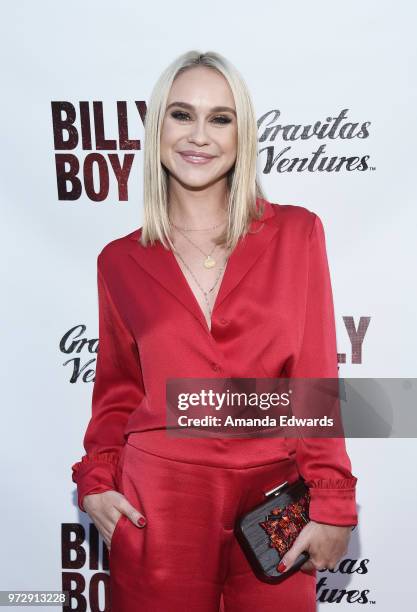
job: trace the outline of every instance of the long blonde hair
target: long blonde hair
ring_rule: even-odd
[[[144,217],[141,235],[139,242],[144,246],[159,239],[166,248],[173,248],[168,215],[168,175],[160,160],[160,136],[168,98],[172,83],[179,74],[195,66],[205,66],[216,70],[226,78],[233,94],[236,108],[238,140],[236,161],[228,176],[228,223],[225,229],[215,242],[233,250],[241,236],[247,232],[252,219],[257,219],[263,214],[263,204],[257,212],[256,205],[256,198],[266,199],[257,176],[257,122],[249,91],[241,75],[226,58],[215,52],[202,53],[192,50],[181,55],[164,70],[153,88],[147,108],[145,122],[143,195]]]

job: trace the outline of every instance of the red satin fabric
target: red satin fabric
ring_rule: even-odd
[[[245,479],[272,466],[293,462],[311,490],[310,516],[314,521],[350,526],[358,523],[355,496],[356,482],[343,438],[286,439],[282,438],[217,439],[213,438],[171,438],[166,433],[165,383],[168,378],[259,377],[338,378],[337,355],[333,302],[323,226],[319,217],[303,207],[274,204],[258,199],[264,210],[262,219],[251,223],[250,233],[240,240],[229,259],[214,306],[210,332],[200,307],[174,255],[159,242],[145,248],[138,243],[140,229],[107,244],[98,256],[97,269],[99,308],[99,346],[92,400],[92,414],[84,438],[85,455],[73,467],[73,479],[77,484],[80,510],[85,495],[118,488],[117,471],[121,452],[127,441],[146,452],[160,457],[165,465],[190,465],[190,476],[203,469],[207,477],[203,498],[212,508],[228,482],[226,475],[238,469],[241,476],[234,483],[233,493],[237,494]],[[118,566],[116,582],[126,575],[127,597],[134,596],[135,589],[147,589],[146,582],[137,576],[138,556],[144,564],[144,552],[150,555],[146,575],[161,585],[166,572],[153,565],[162,553],[161,521],[175,511],[181,524],[189,506],[175,495],[176,507],[167,497],[162,508],[154,510],[160,492],[140,461],[133,478],[126,477],[130,494],[157,513],[153,530],[138,533],[122,518],[115,535],[114,569]],[[210,575],[214,575],[215,560],[222,564],[224,536],[210,524],[210,530],[195,547],[187,538],[176,537],[174,546],[169,549],[178,565],[177,572],[184,577],[181,561],[182,555],[209,555],[212,563]],[[201,582],[200,573],[193,573],[194,584],[210,589]],[[268,593],[287,592],[282,587]],[[128,564],[136,558],[131,572]],[[260,485],[254,477],[250,485]],[[150,593],[156,593],[151,580]],[[189,499],[182,487],[184,501]]]
[[[144,249],[138,242],[141,229],[106,244],[98,258],[99,343],[92,403],[92,414],[84,439],[86,454],[73,466],[73,480],[78,484],[78,503],[81,510],[84,495],[115,488],[114,479],[119,453],[130,434],[140,438],[140,447],[167,457],[218,465],[247,467],[292,456],[311,490],[311,517],[317,521],[340,525],[357,525],[355,494],[356,478],[352,473],[343,438],[283,439],[172,439],[165,434],[165,381],[171,377],[338,377],[337,354],[332,292],[322,223],[319,217],[304,207],[274,204],[258,198],[257,204],[265,206],[262,219],[251,223],[250,233],[240,240],[229,259],[212,313],[212,328],[210,332],[200,308],[172,252],[158,242]]]
[[[305,572],[299,571],[289,576],[279,584],[264,583],[255,576],[233,533],[233,526],[238,516],[265,500],[264,493],[284,481],[292,482],[298,478],[295,462],[289,460],[247,469],[224,468],[177,461],[159,457],[136,448],[129,443],[122,450],[122,465],[116,478],[118,486],[130,502],[146,516],[148,522],[145,528],[136,527],[124,514],[118,521],[112,540],[110,552],[110,607],[113,612],[155,612],[155,610],[167,612],[218,612],[252,612],[258,610],[269,612],[280,610],[311,612],[316,611],[316,571]]]

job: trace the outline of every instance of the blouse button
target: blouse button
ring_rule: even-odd
[[[220,322],[222,325],[226,325],[230,322],[228,320],[224,318],[220,318]]]

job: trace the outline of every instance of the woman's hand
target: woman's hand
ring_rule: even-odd
[[[334,569],[342,556],[347,552],[352,527],[347,526],[338,526],[320,523],[310,520],[301,531],[291,547],[281,560],[278,571],[283,572],[289,569],[303,551],[309,552],[310,558],[299,568],[307,573],[315,569]],[[281,564],[285,564],[285,569]]]
[[[146,524],[146,518],[120,493],[114,490],[110,490],[102,493],[92,494],[85,495],[83,499],[83,507],[93,521],[104,540],[109,551],[111,547],[111,539],[117,523],[122,514],[125,514],[130,521],[137,527],[143,528]]]

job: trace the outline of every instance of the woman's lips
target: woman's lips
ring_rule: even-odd
[[[183,159],[189,163],[198,165],[200,164],[204,164],[208,163],[214,159],[214,157],[208,157],[210,158],[199,156],[194,156],[192,155],[179,153],[179,154]]]

